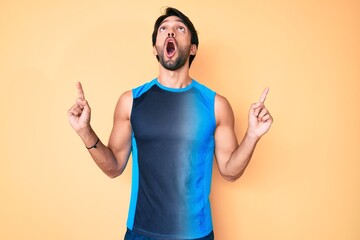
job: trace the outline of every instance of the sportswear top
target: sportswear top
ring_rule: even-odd
[[[216,124],[214,109],[215,92],[194,80],[187,87],[178,89],[170,88],[161,85],[156,78],[149,82],[132,90],[133,98],[133,104],[130,118],[132,129],[132,187],[127,227],[136,233],[151,237],[162,239],[190,239],[204,237],[212,231],[212,224],[210,203],[209,199],[214,151],[214,135]]]

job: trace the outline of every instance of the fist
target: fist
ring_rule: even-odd
[[[91,110],[88,103],[85,98],[84,93],[82,86],[80,82],[77,82],[76,86],[77,86],[78,97],[75,103],[68,111],[68,118],[69,122],[73,129],[77,132],[81,131],[83,129],[90,127],[91,111]]]
[[[270,128],[272,124],[273,120],[273,119],[268,110],[265,106],[265,102],[267,95],[269,91],[269,88],[265,88],[258,102],[251,105],[249,113],[249,121],[248,134],[251,134],[258,138],[262,137]]]

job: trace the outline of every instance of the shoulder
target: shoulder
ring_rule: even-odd
[[[129,119],[131,111],[133,99],[133,94],[131,90],[127,90],[129,91],[126,91],[122,94],[120,96],[117,102],[115,110],[115,117],[118,118],[124,118]]]
[[[211,96],[215,96],[216,94],[217,93],[208,87],[200,83],[195,80],[193,80],[193,85],[194,83],[195,88],[199,89],[199,90],[207,95]]]
[[[118,99],[115,111],[115,116],[118,117],[123,117],[130,118],[131,111],[133,103],[133,99],[138,97],[151,88],[155,83],[155,79],[151,81],[132,89],[132,90],[125,91],[124,93],[120,95],[119,99]]]
[[[218,125],[224,122],[233,121],[234,117],[233,111],[229,102],[225,97],[219,94],[216,94],[215,99],[215,113],[216,121]]]
[[[126,91],[120,95],[118,102],[131,102],[133,97],[133,93],[132,90],[127,90],[129,91]]]
[[[131,93],[132,91],[132,98],[136,98],[140,96],[147,91],[153,86],[156,84],[156,79],[153,79],[153,80],[144,84],[133,89],[132,89]]]
[[[221,111],[224,110],[228,110],[228,108],[231,108],[229,101],[223,96],[219,94],[216,94],[215,97],[215,110]]]

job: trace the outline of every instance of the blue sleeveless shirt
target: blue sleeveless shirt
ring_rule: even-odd
[[[212,231],[212,223],[210,203],[209,199],[214,151],[214,135],[216,124],[214,109],[214,102],[216,93],[194,80],[185,88],[178,89],[168,88],[160,84],[156,78],[150,82],[132,90],[133,98],[133,105],[130,119],[133,131],[132,138],[132,184],[131,197],[127,227],[136,233],[155,238],[172,239],[190,239],[204,237]]]

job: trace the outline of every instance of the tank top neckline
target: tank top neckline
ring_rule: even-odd
[[[174,92],[183,92],[187,91],[193,87],[195,83],[195,81],[196,80],[192,79],[191,83],[187,86],[183,88],[175,88],[167,87],[161,84],[158,80],[158,78],[155,78],[154,80],[157,86],[162,89],[167,91]]]

